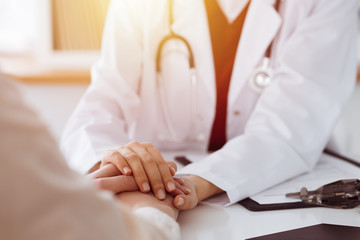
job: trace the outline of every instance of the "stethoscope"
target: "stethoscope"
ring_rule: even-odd
[[[157,49],[156,58],[156,64],[157,86],[159,92],[161,109],[172,140],[178,142],[183,140],[178,135],[175,130],[174,125],[171,119],[169,108],[166,98],[166,93],[164,85],[164,81],[161,68],[162,52],[165,44],[171,40],[177,40],[181,42],[186,46],[188,53],[191,81],[191,94],[193,103],[191,109],[192,119],[195,119],[197,115],[197,108],[196,97],[198,82],[194,58],[192,49],[188,41],[183,37],[177,34],[171,29],[174,22],[173,15],[173,0],[169,0],[169,34],[162,39]],[[250,85],[255,92],[260,92],[270,85],[272,81],[272,70],[270,66],[271,49],[274,42],[271,42],[267,49],[262,63],[259,68],[255,69],[249,81]],[[276,0],[275,7],[276,11],[279,11],[280,0]],[[199,141],[204,141],[204,135],[201,134],[197,137]],[[159,140],[169,140],[164,136],[159,136]]]
[[[161,40],[157,50],[156,57],[157,86],[159,91],[161,109],[164,116],[165,122],[169,131],[171,136],[171,140],[178,142],[184,140],[179,137],[175,130],[174,125],[171,119],[170,114],[169,108],[168,104],[166,100],[166,93],[164,85],[164,81],[162,73],[161,66],[162,51],[166,43],[172,40],[177,40],[181,42],[186,46],[188,53],[191,83],[191,100],[193,104],[191,104],[191,119],[195,119],[197,115],[197,106],[196,95],[198,86],[198,82],[193,52],[189,43],[185,38],[177,34],[172,30],[173,21],[173,0],[169,0],[169,34],[167,35]],[[197,138],[198,141],[202,141],[206,139],[203,134],[199,134]],[[159,140],[170,140],[162,135],[158,135]]]

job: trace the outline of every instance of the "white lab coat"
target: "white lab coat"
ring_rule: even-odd
[[[296,0],[283,0],[279,13],[274,9],[272,0],[253,0],[250,5],[237,50],[228,97],[227,122],[227,144],[220,150],[199,162],[182,169],[181,173],[194,174],[204,178],[226,191],[229,203],[233,203],[292,177],[310,170],[316,163],[341,112],[341,108],[350,95],[355,82],[356,64],[356,10],[359,3],[355,0]],[[193,150],[206,151],[215,114],[216,92],[212,50],[205,8],[202,0],[183,1],[174,0],[174,32],[186,38],[193,50],[198,78],[196,98],[192,98],[190,77],[186,50],[183,45],[176,41],[169,43],[163,53],[162,66],[171,118],[178,135],[184,141],[176,142],[172,141],[162,113],[156,79],[155,60],[158,43],[168,32],[168,9],[166,0],[114,0],[110,6],[103,39],[102,56],[92,70],[92,83],[69,121],[62,138],[62,148],[71,166],[84,173],[101,159],[104,151],[127,143],[132,140],[151,142],[161,150]],[[260,65],[267,47],[274,40],[271,60],[274,76],[273,83],[260,94],[252,90],[248,83],[253,70]],[[197,116],[191,115],[191,108],[195,102],[198,109]]]

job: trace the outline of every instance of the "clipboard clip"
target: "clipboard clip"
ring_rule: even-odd
[[[313,191],[309,191],[304,186],[299,192],[286,194],[286,197],[294,197],[299,198],[305,203],[318,205],[326,207],[336,208],[341,209],[348,209],[353,208],[360,205],[360,179],[344,179],[327,184]]]

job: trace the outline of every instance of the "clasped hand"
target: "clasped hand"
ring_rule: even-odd
[[[173,178],[176,172],[177,168],[176,164],[171,161],[165,161],[157,148],[155,148],[152,144],[148,143],[131,142],[129,144],[122,146],[115,150],[108,150],[104,155],[99,169],[89,175],[93,180],[97,188],[110,191],[115,194],[123,192],[139,191],[146,193],[152,191],[155,197],[160,200],[165,200],[167,193],[173,197],[173,205],[179,209],[187,209],[197,206],[198,200],[194,184],[187,179]],[[187,204],[184,203],[187,199]]]

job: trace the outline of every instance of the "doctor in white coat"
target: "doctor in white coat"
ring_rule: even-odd
[[[354,0],[281,0],[277,12],[275,0],[216,0],[229,24],[234,21],[247,7],[246,17],[236,51],[228,92],[226,112],[226,144],[205,158],[182,169],[180,173],[189,175],[185,184],[194,191],[188,196],[177,197],[175,202],[181,210],[194,207],[199,201],[219,193],[213,201],[231,204],[312,169],[326,145],[343,106],[350,95],[355,84],[356,66],[356,28],[358,2]],[[105,151],[123,146],[132,141],[149,142],[161,151],[174,150],[186,150],[207,151],[216,114],[217,90],[212,43],[204,0],[173,0],[173,24],[169,23],[169,0],[113,0],[110,6],[104,33],[101,59],[92,67],[92,82],[69,121],[62,138],[61,147],[72,167],[84,173],[102,160]],[[168,42],[161,53],[161,80],[159,85],[156,68],[156,55],[161,39],[169,33],[169,27],[175,33],[185,38],[191,47],[194,59],[197,82],[192,81],[189,63],[189,54],[184,43],[174,40]],[[266,88],[256,89],[251,79],[255,69],[261,66],[269,45],[271,52],[269,65],[272,71],[272,81]]]

